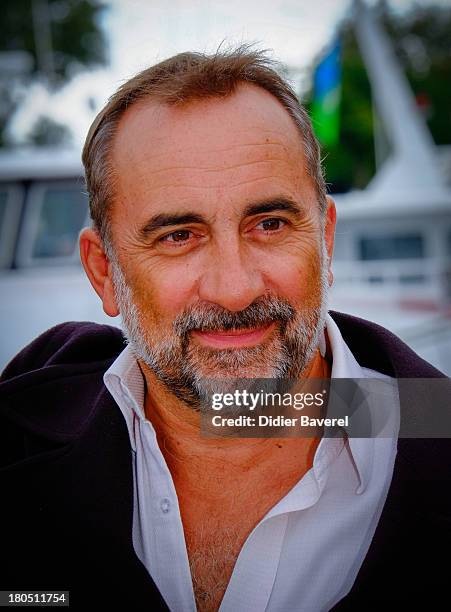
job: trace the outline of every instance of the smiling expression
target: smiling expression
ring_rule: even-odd
[[[333,244],[334,217],[320,212],[315,187],[306,170],[302,141],[293,120],[277,99],[257,86],[243,84],[232,96],[196,101],[180,106],[165,106],[149,99],[135,104],[123,115],[113,144],[112,158],[117,180],[110,228],[117,260],[113,267],[116,300],[133,346],[141,359],[169,386],[179,379],[178,387],[192,390],[202,377],[228,376],[257,377],[299,375],[310,361],[324,323],[328,266]]]

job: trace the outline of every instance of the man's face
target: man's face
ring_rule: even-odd
[[[306,172],[301,138],[291,118],[279,102],[262,89],[244,84],[229,98],[198,101],[178,108],[147,101],[132,106],[121,120],[111,156],[118,178],[112,216],[112,236],[118,264],[112,265],[116,299],[129,340],[139,359],[159,377],[179,398],[194,406],[208,378],[297,378],[310,362],[322,331],[326,311],[327,249],[331,255],[333,230],[330,219],[322,220],[313,183]]]

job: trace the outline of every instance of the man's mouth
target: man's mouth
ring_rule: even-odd
[[[193,330],[191,333],[196,342],[206,347],[221,349],[233,348],[250,347],[256,346],[265,340],[273,330],[276,324],[275,322],[271,322],[263,326],[251,329],[219,331],[205,331]]]

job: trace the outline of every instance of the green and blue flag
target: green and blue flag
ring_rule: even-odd
[[[321,143],[327,147],[333,146],[338,143],[340,127],[341,72],[340,59],[340,43],[337,39],[331,47],[316,69],[314,77],[314,96],[312,106],[312,120],[314,129],[317,136]]]

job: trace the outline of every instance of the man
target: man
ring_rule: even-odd
[[[318,148],[306,112],[263,54],[243,49],[212,56],[184,53],[151,67],[124,84],[97,117],[87,137],[83,153],[93,226],[80,233],[80,254],[86,272],[108,315],[122,315],[127,347],[117,329],[85,323],[68,323],[49,330],[18,355],[4,371],[1,394],[2,415],[3,567],[2,589],[69,589],[72,607],[119,605],[132,609],[211,610],[354,610],[379,608],[387,599],[397,605],[436,601],[443,593],[446,571],[435,559],[438,537],[449,544],[448,447],[419,440],[397,440],[399,403],[392,398],[390,434],[382,438],[310,437],[211,439],[200,434],[199,407],[215,379],[273,379],[438,377],[442,375],[382,327],[327,310],[327,291],[332,282],[331,264],[336,210],[325,189]]]

